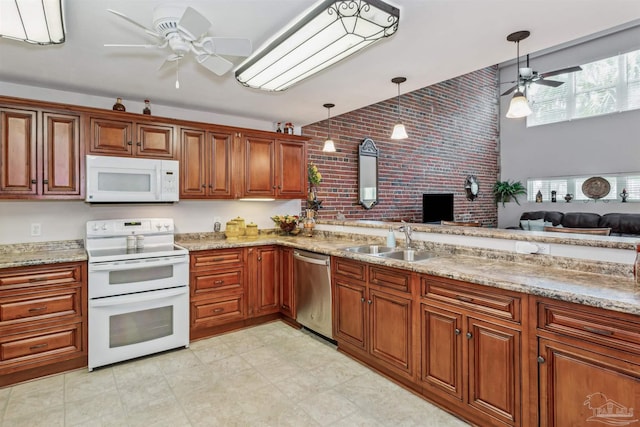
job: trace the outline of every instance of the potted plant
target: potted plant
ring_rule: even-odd
[[[505,203],[513,199],[518,205],[519,202],[516,196],[526,194],[526,190],[520,181],[506,181],[498,181],[493,185],[492,191],[496,204],[501,202],[504,208]]]

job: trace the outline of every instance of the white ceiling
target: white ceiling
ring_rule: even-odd
[[[0,38],[0,81],[59,89],[94,95],[139,100],[150,98],[153,103],[270,121],[286,118],[299,126],[325,119],[328,112],[321,105],[328,102],[336,103],[332,116],[354,110],[395,96],[398,88],[389,80],[396,76],[407,76],[407,82],[401,85],[402,94],[488,66],[515,58],[515,44],[506,41],[507,34],[519,30],[530,30],[532,35],[520,44],[522,55],[554,46],[625,23],[640,19],[640,0],[387,0],[400,9],[400,23],[396,34],[281,93],[262,92],[244,87],[235,80],[232,72],[220,77],[204,69],[191,58],[180,62],[180,89],[174,89],[175,75],[173,67],[157,71],[170,51],[153,49],[119,49],[102,47],[106,43],[147,43],[154,40],[138,28],[107,12],[107,7],[119,11],[147,27],[152,27],[152,15],[155,5],[167,3],[161,0],[64,0],[67,40],[63,45],[42,47]],[[221,37],[245,37],[251,39],[255,50],[293,19],[314,4],[315,0],[185,0],[172,2],[192,6],[213,23],[209,35]]]

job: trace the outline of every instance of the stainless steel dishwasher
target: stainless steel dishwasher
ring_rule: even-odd
[[[299,250],[294,250],[294,284],[297,312],[296,321],[307,328],[328,338],[333,340],[332,325],[332,297],[331,288],[330,257],[326,255]]]

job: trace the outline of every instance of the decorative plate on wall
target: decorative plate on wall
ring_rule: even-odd
[[[609,194],[610,190],[610,183],[605,179],[601,177],[591,177],[584,182],[582,186],[582,192],[588,197],[592,199],[599,199]]]

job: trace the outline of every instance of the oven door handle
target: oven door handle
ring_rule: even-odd
[[[188,258],[184,257],[175,257],[173,258],[168,258],[154,259],[150,261],[145,261],[139,260],[128,262],[111,262],[95,264],[89,264],[89,271],[115,271],[128,270],[136,268],[144,268],[180,264],[188,264]]]
[[[188,286],[182,286],[184,287],[173,288],[160,291],[152,291],[152,295],[148,292],[139,293],[89,300],[89,307],[101,307],[118,306],[158,300],[160,299],[164,299],[188,293]]]

